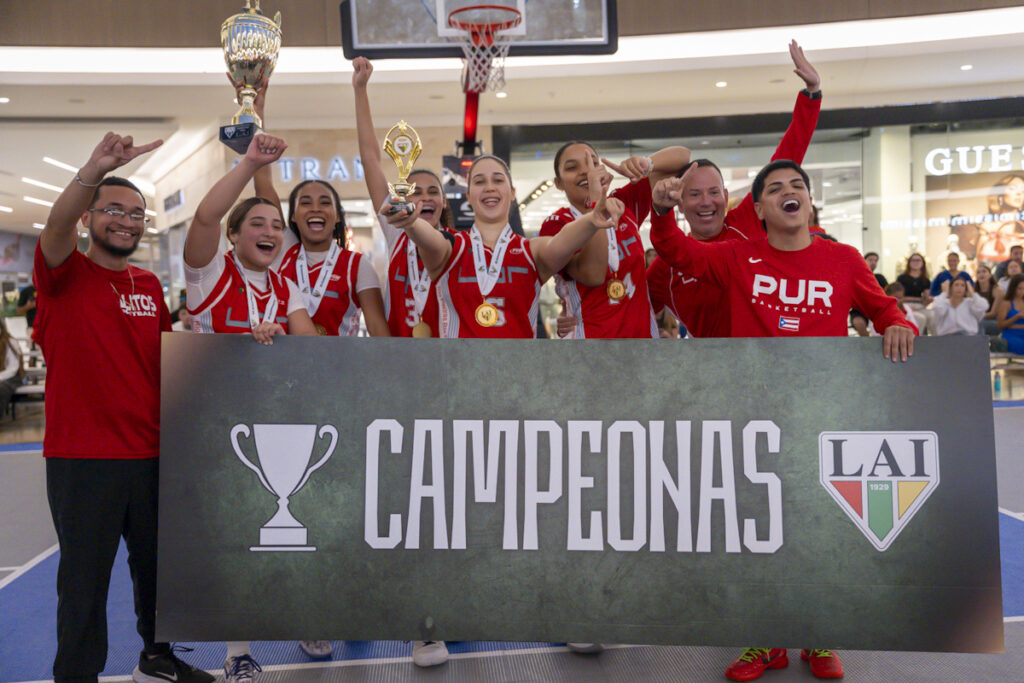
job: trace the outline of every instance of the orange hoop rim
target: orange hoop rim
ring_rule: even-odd
[[[455,9],[448,14],[448,25],[452,28],[470,33],[474,44],[479,44],[482,38],[488,45],[492,44],[494,35],[518,26],[522,19],[521,13],[518,9],[509,6],[488,4],[478,4]],[[488,22],[480,21],[472,21],[459,18],[459,14],[476,10],[483,10],[508,13],[513,15],[506,20]]]

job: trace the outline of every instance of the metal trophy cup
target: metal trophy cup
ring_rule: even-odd
[[[288,499],[302,488],[311,474],[323,465],[334,451],[338,437],[336,429],[329,425],[322,426],[317,434],[317,426],[312,424],[253,424],[253,431],[259,466],[253,464],[245,455],[238,441],[239,435],[250,436],[249,425],[238,424],[231,429],[230,438],[235,454],[249,468],[255,472],[266,489],[277,497],[278,510],[260,530],[260,545],[251,547],[250,551],[315,551],[317,547],[307,545],[307,530],[288,510]],[[330,444],[322,457],[310,467],[315,438],[330,436]]]
[[[394,184],[388,183],[388,189],[393,198],[391,202],[391,208],[388,213],[393,214],[403,210],[413,213],[415,206],[407,198],[415,189],[415,183],[408,183],[408,177],[422,151],[421,141],[416,131],[404,121],[400,121],[386,133],[383,149],[392,159],[398,168],[399,181]]]
[[[233,116],[231,125],[220,127],[220,140],[237,153],[244,155],[253,137],[260,132],[262,122],[253,105],[257,88],[272,72],[276,64],[281,44],[281,15],[278,11],[273,20],[264,16],[260,9],[260,0],[246,0],[245,11],[228,18],[221,26],[221,41],[228,73],[235,82],[244,84],[241,93],[241,109]]]

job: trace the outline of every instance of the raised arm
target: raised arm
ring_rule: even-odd
[[[409,237],[418,248],[419,255],[432,280],[436,280],[442,275],[452,253],[452,244],[442,231],[436,230],[428,223],[419,217],[418,207],[411,215],[403,210],[387,216],[388,223],[397,228],[405,231]],[[391,205],[388,201],[381,208],[382,213]]]
[[[160,146],[163,141],[159,140],[137,147],[131,136],[121,136],[109,131],[93,151],[90,157],[54,203],[40,237],[40,248],[48,268],[55,268],[65,261],[77,246],[76,224],[93,200],[98,185],[108,173]]]
[[[375,211],[379,211],[390,196],[382,162],[381,147],[376,135],[371,113],[367,87],[373,68],[372,63],[364,57],[358,57],[352,62],[353,70],[353,84],[359,152],[363,167],[365,182]]]
[[[277,207],[279,212],[284,216],[281,201],[272,180],[272,164],[268,164],[259,168],[253,177],[255,195],[271,201]],[[262,122],[265,130],[266,125],[265,108],[266,96],[268,85],[268,79],[264,79],[257,88],[254,103],[254,109]],[[236,91],[236,99],[241,105],[241,91],[244,84],[234,81],[228,73],[226,74]]]
[[[263,134],[255,136],[242,160],[214,185],[200,202],[186,236],[184,258],[186,264],[193,268],[200,268],[207,265],[216,257],[220,242],[220,222],[234,204],[245,187],[259,169],[279,159],[287,145],[282,139]]]
[[[637,182],[646,177],[650,177],[650,183],[652,187],[658,182],[667,177],[681,173],[691,159],[691,150],[682,146],[670,146],[657,151],[649,157],[637,156],[630,157],[618,164],[602,158],[603,163],[632,182]]]
[[[597,232],[607,228],[616,226],[625,209],[624,204],[616,198],[607,196],[605,188],[601,188],[600,194],[592,211],[565,226],[558,234],[550,237],[537,237],[530,240],[530,248],[533,253],[540,280],[544,282],[567,265],[576,252],[583,249],[580,254],[579,269],[583,272],[595,272],[599,269],[601,273],[600,283],[604,281],[604,272],[607,267],[607,241],[598,243],[604,245],[603,251],[591,245]],[[599,174],[605,171],[602,167],[597,167],[587,176],[599,185]]]

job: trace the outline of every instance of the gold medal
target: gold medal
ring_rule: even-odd
[[[490,303],[484,302],[478,306],[475,312],[475,319],[477,323],[483,327],[493,327],[498,321],[498,309]]]
[[[412,329],[412,336],[415,338],[428,338],[432,337],[432,331],[428,323],[420,320]]]
[[[616,278],[610,281],[607,286],[607,292],[608,296],[611,300],[618,301],[622,300],[626,295],[626,289],[622,281]]]
[[[327,336],[327,331],[325,327],[317,323],[314,323],[317,335],[322,336]]]

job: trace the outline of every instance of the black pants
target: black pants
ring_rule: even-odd
[[[128,561],[133,583],[137,629],[148,652],[154,653],[167,650],[167,644],[154,644],[155,625],[158,473],[158,458],[136,460],[47,458],[46,463],[48,499],[60,546],[60,557],[57,581],[58,601],[57,625],[58,647],[53,669],[55,680],[95,681],[105,665],[108,649],[106,611],[111,571],[121,536],[125,538],[129,556]]]

